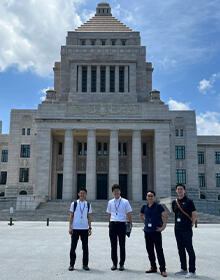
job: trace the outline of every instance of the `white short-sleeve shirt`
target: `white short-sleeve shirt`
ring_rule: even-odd
[[[110,214],[111,214],[110,222],[111,221],[115,221],[126,222],[126,217],[127,213],[132,212],[132,209],[128,200],[125,199],[120,197],[119,199],[115,199],[115,198],[109,201],[108,204],[106,212]]]
[[[87,201],[85,201],[81,202],[78,198],[77,202],[77,206],[75,212],[74,211],[74,202],[72,202],[70,208],[70,212],[74,213],[72,228],[73,229],[77,229],[86,230],[89,228],[88,223],[88,214],[92,213],[91,203],[90,205],[89,212],[88,209],[88,205]]]

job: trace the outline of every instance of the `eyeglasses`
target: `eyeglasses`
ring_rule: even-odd
[[[155,197],[152,195],[147,195],[147,197]]]

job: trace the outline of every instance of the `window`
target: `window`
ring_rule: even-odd
[[[23,158],[30,158],[30,145],[21,145],[20,157]]]
[[[122,40],[121,43],[124,47],[126,44],[126,40]]]
[[[103,153],[104,155],[108,155],[108,144],[106,143],[104,143],[104,148]]]
[[[147,145],[148,144],[144,143],[142,145],[142,154],[143,156],[147,156]]]
[[[216,176],[216,187],[220,187],[220,173],[217,173]]]
[[[177,169],[176,172],[176,181],[177,185],[179,183],[186,184],[186,170],[184,169]]]
[[[19,181],[20,182],[28,182],[29,180],[29,168],[20,168]]]
[[[106,73],[105,68],[101,68],[100,73],[100,92],[105,92],[106,88],[105,90],[106,86]]]
[[[82,143],[78,143],[78,155],[82,155]]]
[[[220,195],[218,195],[218,200],[220,200]]]
[[[27,191],[23,190],[19,192],[19,195],[27,195]]]
[[[199,187],[205,187],[205,174],[203,173],[199,173],[198,177],[199,179]]]
[[[185,146],[175,146],[175,151],[176,159],[185,159]]]
[[[2,150],[1,162],[8,162],[8,150]]]
[[[183,137],[184,133],[183,134],[183,129],[180,129],[180,136]]]
[[[127,143],[123,143],[123,155],[126,156],[127,154]]]
[[[215,162],[216,164],[220,164],[220,152],[215,152]]]
[[[87,143],[84,143],[84,149],[83,154],[86,155],[87,155]]]
[[[7,181],[7,172],[6,171],[2,171],[0,174],[0,184],[5,185]]]
[[[119,92],[124,92],[124,67],[120,67],[119,70]]]
[[[105,40],[102,40],[101,43],[102,47],[103,46],[106,44]]]
[[[118,143],[118,154],[120,157],[121,153],[121,143]]]
[[[206,199],[206,198],[205,194],[201,193],[200,195],[200,199]]]
[[[86,45],[86,44],[85,40],[81,40],[81,45]]]
[[[98,156],[102,155],[102,143],[99,142],[97,146],[97,155],[100,155]]]
[[[115,92],[115,69],[116,68],[112,67],[110,69],[110,92]]]
[[[63,146],[62,142],[59,143],[58,154],[61,155],[62,155],[62,152]]]
[[[93,68],[92,66],[91,73],[91,92],[96,92],[96,68]]]
[[[95,40],[91,40],[91,45],[95,46],[94,45],[96,44]]]
[[[82,92],[87,92],[87,69],[88,68],[84,67],[82,69]]]
[[[179,135],[179,130],[178,129],[174,130],[176,131],[176,137],[180,136]]]
[[[198,164],[204,164],[204,152],[199,151],[198,154]]]
[[[29,128],[27,128],[27,135],[30,135],[31,131],[31,129]]]
[[[22,128],[22,135],[25,135],[25,128]]]
[[[114,40],[111,41],[111,42],[113,46],[116,45],[116,41]]]

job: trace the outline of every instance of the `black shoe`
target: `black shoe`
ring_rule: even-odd
[[[70,265],[68,269],[69,271],[73,271],[74,270],[74,266],[72,265]]]
[[[123,265],[119,267],[119,271],[124,271],[125,270],[124,265]]]
[[[117,270],[117,266],[113,265],[111,268],[112,271]]]
[[[87,271],[89,271],[90,270],[88,266],[89,265],[83,265],[83,269]]]
[[[156,273],[157,272],[157,268],[152,268],[146,271],[144,272],[147,273]]]

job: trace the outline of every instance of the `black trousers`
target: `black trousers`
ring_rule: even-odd
[[[189,272],[190,272],[194,273],[196,269],[195,266],[195,258],[196,260],[195,254],[192,243],[192,239],[193,233],[192,231],[185,231],[175,230],[175,235],[177,243],[178,251],[180,259],[181,267],[181,269],[186,270],[187,270],[186,254],[186,250],[189,256]]]
[[[126,231],[126,226],[125,222],[110,222],[109,227],[109,235],[111,243],[111,257],[113,264],[113,265],[117,266],[118,262],[117,249],[117,243],[119,239],[120,253],[120,260],[119,265],[122,266],[124,265],[125,259],[125,249]]]
[[[71,242],[70,259],[70,265],[73,266],[75,265],[76,256],[76,252],[75,252],[79,238],[80,237],[82,242],[83,258],[83,265],[86,266],[88,265],[88,260],[89,256],[88,249],[88,230],[73,230],[73,233],[71,237]]]
[[[146,248],[148,253],[149,261],[150,259],[151,268],[157,268],[156,264],[156,260],[155,255],[154,248],[156,249],[157,257],[161,272],[166,271],[165,264],[165,260],[162,245],[162,236],[161,232],[145,232],[145,236]]]

